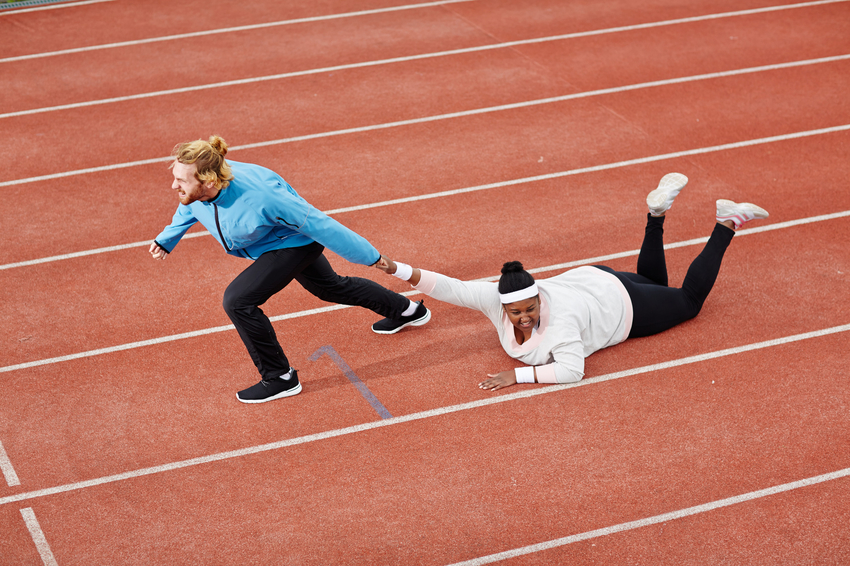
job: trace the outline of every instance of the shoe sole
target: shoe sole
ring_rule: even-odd
[[[671,173],[662,177],[657,188],[647,195],[646,202],[651,211],[664,205],[667,200],[668,194],[673,190],[681,191],[686,185],[688,180],[685,175],[678,173]],[[666,212],[666,210],[658,213]]]
[[[373,332],[380,334],[393,334],[398,332],[402,329],[409,326],[420,326],[426,324],[430,320],[431,316],[430,310],[427,310],[425,315],[419,319],[412,321],[406,323],[393,330],[389,331],[384,331],[376,330],[372,327]]]
[[[299,394],[302,390],[302,386],[300,382],[296,387],[282,392],[264,399],[254,399],[248,400],[240,398],[237,392],[237,398],[240,402],[248,404],[254,404],[263,403],[274,400],[292,396]]]

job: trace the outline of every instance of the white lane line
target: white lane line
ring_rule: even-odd
[[[731,497],[675,511],[561,538],[452,564],[451,566],[480,566],[571,544],[577,542],[592,539],[703,513],[729,506],[754,500],[850,476],[850,467],[845,469]]]
[[[431,7],[464,2],[471,2],[475,0],[440,0],[438,1],[366,10],[321,16],[316,16],[246,25],[150,38],[75,48],[10,57],[0,59],[0,63],[20,61],[79,53],[177,40],[221,34],[255,30],[296,24],[318,22],[394,12]],[[828,0],[836,2],[849,0]]]
[[[575,175],[682,157],[743,147],[850,130],[850,124],[821,130],[814,130],[716,146],[654,156],[571,170],[495,183],[402,198],[355,206],[326,210],[325,214],[332,215],[415,202],[498,188]],[[14,268],[23,267],[139,247],[150,246],[151,240],[118,245],[0,265],[0,271]],[[210,235],[207,230],[184,235],[183,239]],[[829,218],[816,217],[816,221]],[[837,215],[845,215],[840,211]]]
[[[86,0],[81,2],[69,3],[64,3],[53,5],[36,7],[24,9],[15,9],[14,5],[5,6],[5,10],[0,11],[0,17],[8,15],[14,15],[31,12],[57,9],[62,8],[76,7],[91,4],[116,1],[114,0]]]
[[[18,477],[4,448],[2,442],[0,442],[0,468],[6,481],[8,486],[19,486],[20,482]]]
[[[306,23],[378,14],[397,11],[472,1],[473,0],[445,0],[435,2],[312,17],[255,24],[135,40],[17,56],[0,59],[0,63],[11,62],[138,45],[219,34],[246,31],[302,23]],[[725,18],[759,14],[792,9],[806,8],[829,4],[846,2],[849,0],[821,0],[815,1],[703,15],[647,23],[622,26],[508,42],[466,49],[462,49],[431,55],[438,56],[447,53],[462,53],[481,50],[506,48],[524,45],[646,29]],[[404,57],[397,60],[409,60]]]
[[[850,217],[850,210],[777,223],[768,225],[744,229],[737,231],[736,237],[782,229],[835,219]],[[596,264],[610,260],[639,255],[639,249],[586,259],[526,270],[531,274],[567,269],[583,265]],[[706,243],[710,238],[702,237],[663,245],[665,250],[673,249]],[[497,281],[500,276],[493,276],[483,280]]]
[[[78,490],[121,481],[260,453],[367,431],[383,427],[431,418],[449,414],[565,390],[686,365],[830,335],[850,331],[850,324],[819,330],[717,351],[584,379],[576,383],[553,385],[522,390],[518,392],[401,416],[275,442],[155,466],[89,480],[21,493],[0,498],[1,505]]]
[[[149,247],[153,240],[144,241],[105,247],[95,249],[69,253],[32,260],[0,265],[0,271],[7,269],[36,265],[57,261],[65,260],[134,248],[139,247]],[[181,240],[210,235],[208,231],[202,231],[198,232],[194,232],[184,235]]]
[[[842,61],[850,59],[850,54],[830,57],[785,63],[670,79],[609,88],[535,100],[431,116],[304,135],[247,144],[230,147],[230,151],[260,148],[283,144],[380,130],[504,111],[562,102],[584,98],[678,84],[795,67]],[[87,174],[167,162],[171,160],[170,156],[95,167],[33,177],[0,182],[0,187],[10,186]],[[821,133],[831,130],[828,128],[811,132]],[[763,138],[773,142],[781,137]],[[760,143],[756,141],[743,143]],[[807,135],[804,133],[792,135]],[[727,146],[714,146],[723,148]]]
[[[102,172],[159,163],[165,163],[170,161],[174,158],[170,157],[163,157],[111,165],[94,167],[61,173],[10,181],[0,182],[0,187],[9,186],[45,180],[57,179],[79,175]]]
[[[234,330],[232,324],[210,328],[103,348],[56,357],[0,367],[0,373],[2,373],[101,355],[150,346],[227,331]],[[850,211],[845,211],[779,223],[762,227],[738,230],[736,237],[840,218],[850,217]],[[640,250],[638,249],[548,266],[529,269],[532,274],[566,269],[582,265],[595,264],[615,259],[638,255]],[[351,306],[337,304],[335,305],[269,317],[274,322],[298,318],[351,308]],[[704,237],[664,245],[664,249],[672,249],[705,243],[709,238]],[[477,279],[477,281],[498,281],[499,275]],[[421,293],[415,289],[400,294],[407,296],[412,296]]]
[[[304,70],[265,76],[232,80],[193,86],[162,90],[123,96],[18,111],[0,114],[0,119],[65,110],[144,99],[225,87],[244,85],[289,78],[398,63],[464,54],[557,40],[561,40],[580,35],[596,35],[601,32],[583,32],[566,36],[559,36],[517,41],[408,56]],[[754,69],[769,70],[775,66],[769,65]],[[790,66],[799,66],[806,61],[786,64]],[[623,30],[618,28],[603,31],[607,33]],[[811,61],[822,62],[816,58]],[[738,74],[747,71],[742,69]],[[844,2],[849,0],[833,0]],[[830,58],[821,58],[825,61]]]
[[[596,172],[667,160],[678,158],[711,153],[797,139],[814,136],[841,132],[850,130],[850,124],[838,126],[779,135],[688,150],[640,158],[564,171],[482,185],[390,200],[375,204],[360,205],[336,209],[334,213],[340,213],[413,202],[523,184],[560,178],[587,173]]]
[[[29,531],[41,558],[45,566],[58,566],[51,549],[45,537],[32,508],[25,508],[20,510],[26,525]]]

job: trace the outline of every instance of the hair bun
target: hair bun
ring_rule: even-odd
[[[522,263],[518,261],[505,262],[501,270],[502,275],[503,274],[520,272],[524,271]]]
[[[213,149],[223,157],[227,154],[228,146],[224,139],[216,135],[214,135],[209,138],[209,142]]]

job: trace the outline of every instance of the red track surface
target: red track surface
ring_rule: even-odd
[[[0,464],[0,564],[62,564],[452,564],[458,562],[520,564],[850,564],[850,394],[847,387],[850,310],[850,128],[850,2],[841,2],[710,18],[711,14],[775,7],[789,2],[628,2],[479,0],[342,17],[346,13],[402,6],[403,2],[194,2],[177,12],[171,2],[119,0],[45,10],[0,12],[0,59],[239,26],[253,29],[0,62],[0,127],[4,141],[0,313]],[[176,207],[165,159],[174,143],[219,133],[235,148],[229,156],[277,169],[306,198],[364,236],[389,256],[466,279],[491,277],[511,258],[551,276],[563,262],[591,262],[631,271],[636,257],[593,259],[639,249],[647,194],[665,172],[680,171],[692,179],[667,220],[668,244],[708,236],[716,198],[754,201],[771,212],[770,220],[736,236],[711,296],[699,318],[658,336],[626,342],[590,357],[579,387],[516,386],[494,395],[475,386],[489,372],[513,367],[483,316],[430,300],[433,322],[389,337],[371,334],[372,312],[328,307],[294,284],[265,306],[305,387],[296,398],[250,407],[236,402],[234,393],[258,378],[220,306],[222,291],[246,263],[225,255],[208,235],[184,240],[166,263],[150,261],[146,248]],[[392,416],[384,422],[321,347],[331,346]],[[378,64],[366,63],[596,30],[598,34]],[[700,243],[668,250],[671,283],[679,284]],[[407,285],[331,255],[335,268],[406,292]],[[45,538],[40,548],[24,520],[30,508]],[[400,203],[386,201],[471,188],[478,190]],[[176,93],[160,92],[236,80],[245,83]],[[68,258],[56,257],[113,246],[121,248]]]

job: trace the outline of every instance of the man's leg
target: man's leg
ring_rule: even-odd
[[[366,278],[341,276],[336,273],[324,255],[320,255],[313,262],[298,273],[295,278],[306,290],[324,301],[367,308],[387,318],[400,318],[410,304],[410,300]]]
[[[321,256],[311,265],[303,270],[296,278],[303,287],[322,300],[367,308],[385,317],[372,325],[372,330],[379,334],[393,334],[408,326],[421,326],[429,321],[431,314],[421,301],[414,303],[408,299],[368,279],[355,277],[343,277],[336,274],[325,257]]]
[[[307,246],[270,251],[263,254],[233,280],[224,293],[223,306],[238,332],[260,374],[265,381],[277,378],[289,371],[290,365],[278,341],[273,327],[270,321],[260,308],[269,298],[283,289],[296,275],[322,254],[323,246],[314,243]]]

